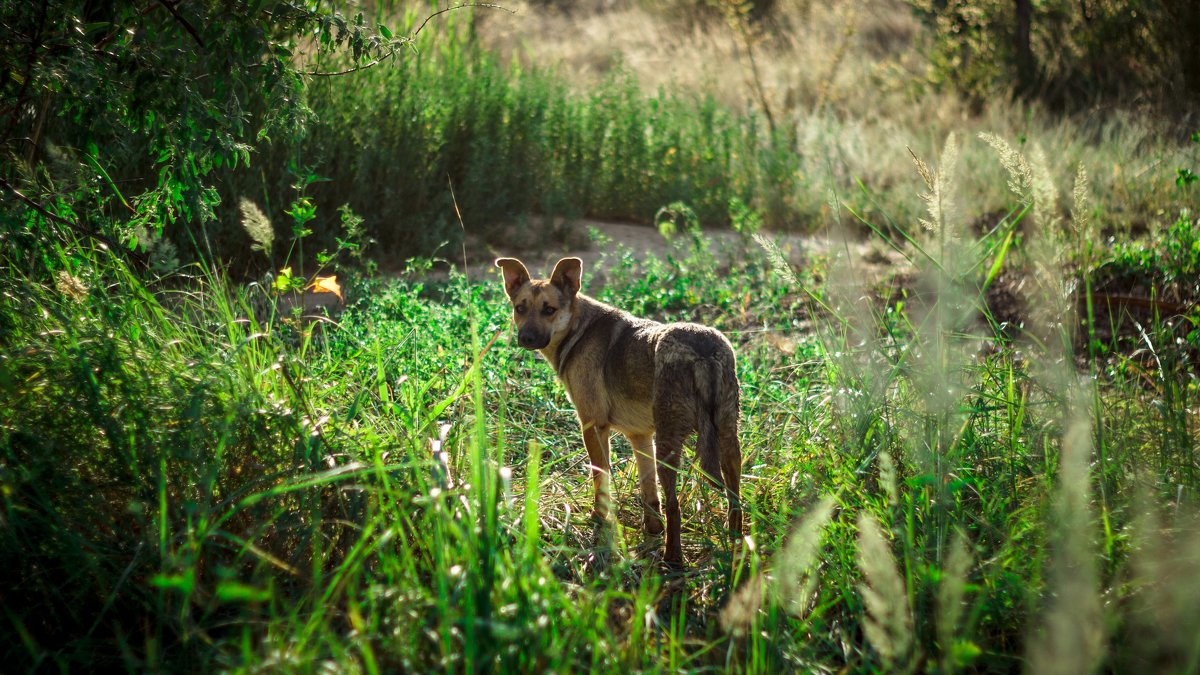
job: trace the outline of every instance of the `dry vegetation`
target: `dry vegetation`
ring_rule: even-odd
[[[1005,174],[986,145],[975,138],[983,132],[1044,148],[1049,171],[1065,194],[1078,164],[1090,167],[1102,227],[1115,234],[1144,233],[1151,220],[1186,203],[1174,189],[1174,168],[1193,164],[1197,153],[1175,126],[1136,111],[1101,105],[1067,117],[1015,99],[1011,90],[995,90],[982,104],[970,103],[953,90],[935,84],[928,56],[932,37],[907,2],[897,0],[810,2],[806,0],[777,0],[769,17],[757,22],[728,16],[726,2],[612,0],[574,3],[538,2],[501,3],[516,13],[480,10],[476,17],[479,41],[488,49],[532,67],[554,69],[582,93],[616,73],[630,73],[648,94],[663,89],[707,93],[732,110],[761,115],[768,109],[779,128],[794,129],[795,170],[806,194],[801,200],[814,205],[806,221],[775,223],[779,227],[813,232],[829,222],[828,193],[832,188],[875,222],[896,221],[906,228],[919,212],[912,200],[912,166],[907,147],[926,157],[936,153],[951,132],[963,138],[959,191],[966,221],[990,228],[1007,209]]]

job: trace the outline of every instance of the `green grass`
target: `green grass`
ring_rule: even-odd
[[[719,255],[687,233],[665,259],[640,262],[617,247],[600,298],[647,316],[706,321],[726,331],[737,345],[743,393],[744,492],[750,521],[747,541],[731,545],[721,534],[724,499],[691,471],[681,485],[687,572],[665,573],[641,533],[631,450],[620,440],[614,450],[615,532],[590,523],[591,487],[571,406],[546,363],[510,344],[507,307],[496,279],[428,282],[428,264],[417,259],[400,279],[357,282],[338,320],[306,322],[272,309],[265,289],[234,287],[211,269],[195,268],[190,279],[148,281],[87,242],[27,244],[5,254],[0,338],[0,479],[4,662],[34,668],[431,671],[966,670],[1124,669],[1147,663],[1182,673],[1199,667],[1195,522],[1197,381],[1188,348],[1154,342],[1166,321],[1147,328],[1156,361],[1113,342],[1107,355],[1077,366],[1070,341],[1050,319],[1069,302],[1053,292],[1074,277],[1060,261],[1040,261],[1051,277],[1031,276],[1036,307],[1023,331],[992,334],[979,284],[1008,250],[1003,226],[980,241],[913,237],[914,273],[885,300],[874,299],[852,262],[833,254],[799,273],[747,241]],[[1036,229],[1002,267],[1037,265]],[[1173,251],[1188,229],[1176,223],[1154,250]]]
[[[279,224],[295,195],[296,174],[316,173],[327,178],[307,190],[322,215],[312,224],[323,246],[333,246],[336,208],[346,203],[362,218],[381,255],[398,264],[411,255],[433,256],[455,249],[464,231],[478,240],[504,243],[508,226],[544,217],[650,223],[662,206],[678,202],[688,205],[706,227],[727,227],[737,218],[734,200],[753,208],[771,228],[812,233],[834,220],[851,227],[860,224],[849,211],[828,206],[831,190],[853,211],[894,234],[921,216],[922,206],[911,194],[912,163],[907,147],[929,156],[949,133],[962,134],[961,218],[978,228],[990,227],[1010,206],[1004,171],[977,133],[1000,133],[1031,155],[1044,148],[1052,186],[1062,190],[1079,162],[1091,168],[1100,229],[1119,238],[1143,232],[1151,223],[1192,203],[1174,182],[1195,165],[1196,148],[1173,129],[1142,116],[1117,112],[1063,117],[998,95],[980,111],[969,112],[956,96],[936,93],[911,63],[886,78],[870,48],[860,46],[852,69],[840,74],[836,102],[810,92],[777,110],[774,130],[744,89],[741,56],[709,52],[734,37],[719,31],[707,38],[679,36],[682,29],[660,14],[639,15],[646,44],[679,50],[678,39],[696,48],[676,55],[671,70],[689,73],[693,88],[662,83],[645,70],[662,58],[634,48],[629,65],[619,60],[582,82],[553,56],[508,59],[488,50],[486,38],[473,38],[463,11],[442,16],[420,33],[411,51],[369,70],[309,82],[304,101],[313,114],[300,136],[257,145],[252,164],[225,173],[217,180],[223,200],[210,239],[219,255],[261,272],[261,259],[249,252],[236,203],[249,198]],[[799,24],[759,46],[761,60],[774,72],[776,97],[794,88],[824,90],[825,63],[838,49]],[[515,17],[487,12],[477,17],[484,27],[507,20],[551,33],[529,35],[531,46],[554,40],[550,17]],[[412,12],[400,20],[383,13],[377,19],[407,33],[423,15]],[[336,72],[347,66],[332,56],[311,67]],[[891,56],[913,58],[918,44]],[[592,45],[590,50],[611,53],[612,46]],[[194,243],[177,236],[185,253]]]
[[[942,141],[929,121],[943,116],[916,104],[897,114],[846,115],[851,109],[791,110],[787,124],[768,134],[753,113],[735,113],[709,96],[643,92],[621,71],[581,95],[549,71],[508,65],[450,32],[423,36],[417,53],[349,79],[317,80],[307,91],[316,114],[304,137],[261,148],[254,167],[222,176],[225,204],[256,203],[276,221],[274,243],[262,222],[203,227],[174,250],[154,238],[150,261],[165,262],[211,243],[275,274],[287,265],[298,287],[311,275],[322,247],[353,254],[365,238],[360,221],[342,212],[343,242],[331,242],[333,208],[346,201],[365,217],[379,256],[408,259],[409,272],[388,280],[344,273],[348,306],[335,318],[305,319],[281,308],[271,283],[240,285],[226,277],[224,260],[161,277],[14,207],[0,232],[0,648],[6,669],[232,671],[1200,671],[1200,520],[1197,517],[1197,242],[1192,150],[1182,150],[1132,118],[1050,124],[1033,112],[997,105],[963,123],[1021,141],[947,143],[935,168],[918,161],[926,199],[914,199],[904,128],[921,128],[915,146]],[[563,389],[538,357],[511,345],[508,311],[498,280],[431,275],[432,262],[406,253],[436,250],[459,227],[482,234],[532,214],[649,220],[664,204],[685,220],[728,223],[744,236],[714,253],[694,229],[679,234],[665,259],[640,260],[606,241],[606,285],[586,284],[599,298],[647,317],[702,321],[722,329],[736,343],[743,398],[744,496],[749,524],[744,542],[730,542],[722,534],[723,496],[690,472],[681,485],[687,571],[666,572],[642,535],[631,451],[622,439],[613,452],[617,526],[597,529],[590,520],[591,486],[575,419]],[[799,271],[752,241],[759,223],[851,225],[904,252],[912,267],[877,283],[862,271],[839,240]],[[62,195],[54,209],[94,225],[104,200],[93,190]],[[1067,206],[1058,196],[1079,160],[1095,173],[1091,207],[1084,189]],[[1146,238],[1110,246],[1101,235],[1146,225]],[[1002,315],[998,298],[1011,295],[1018,308]],[[283,212],[295,226],[284,246]]]
[[[253,165],[230,172],[220,180],[227,204],[248,197],[279,222],[294,196],[294,173],[311,171],[328,177],[308,190],[323,215],[346,203],[365,219],[370,234],[393,260],[438,254],[440,245],[460,239],[458,212],[470,234],[495,238],[508,224],[539,216],[649,222],[662,205],[683,200],[709,225],[729,225],[731,199],[751,202],[775,224],[796,220],[797,206],[791,192],[799,178],[790,172],[793,149],[783,134],[772,132],[754,114],[736,114],[710,97],[666,89],[647,96],[630,73],[620,69],[586,93],[575,91],[553,69],[506,64],[467,37],[463,16],[451,13],[421,33],[410,51],[379,67],[348,76],[313,80],[305,94],[314,115],[301,141],[262,145]],[[223,229],[216,248],[225,256],[245,261],[236,208],[222,211]],[[323,218],[313,223],[318,235],[332,245],[332,224]],[[341,69],[337,61],[318,65],[323,70]],[[420,15],[410,14],[403,20],[411,24]]]

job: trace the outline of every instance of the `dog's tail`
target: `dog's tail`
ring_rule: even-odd
[[[698,417],[696,421],[697,435],[696,453],[699,467],[709,480],[718,487],[723,487],[724,483],[721,476],[720,451],[718,429],[726,422],[722,418],[723,403],[729,392],[730,384],[725,370],[732,368],[717,356],[699,359],[695,371],[695,386],[700,395],[702,406],[697,412]],[[736,384],[734,384],[734,395],[736,395]]]

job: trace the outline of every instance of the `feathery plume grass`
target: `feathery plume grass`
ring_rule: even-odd
[[[269,256],[273,245],[274,231],[270,220],[256,204],[248,199],[242,197],[239,202],[239,208],[242,218],[241,223],[244,230],[254,243],[251,245],[252,250],[260,251]]]
[[[979,134],[979,138],[992,147],[998,154],[1001,164],[1007,172],[1009,177],[1008,185],[1013,194],[1024,203],[1029,203],[1033,197],[1033,170],[1026,158],[1006,141],[997,135],[985,132]]]
[[[1132,524],[1130,578],[1134,587],[1133,597],[1126,623],[1133,662],[1176,672],[1195,672],[1200,667],[1200,581],[1200,519],[1194,514],[1184,513],[1175,517],[1171,527],[1166,527],[1154,501],[1151,487],[1141,487],[1137,493],[1135,518]]]
[[[765,252],[773,270],[780,278],[789,284],[798,287],[802,285],[776,242],[760,233],[753,233],[753,239]]]
[[[769,589],[771,598],[792,615],[801,615],[816,583],[815,575],[810,573],[821,543],[821,535],[833,512],[834,500],[830,497],[825,497],[805,515],[792,531],[784,547],[774,558],[774,572],[769,580],[763,575],[758,575],[747,582],[734,594],[721,613],[721,624],[727,630],[733,630],[749,626],[762,605],[765,590]]]
[[[733,593],[720,613],[720,623],[723,630],[737,634],[745,634],[746,630],[752,626],[755,619],[761,610],[766,591],[768,580],[764,574],[755,574]]]
[[[1061,224],[1057,211],[1058,192],[1050,176],[1045,152],[1038,143],[1033,145],[1028,159],[1001,138],[993,134],[982,133],[979,137],[993,147],[1009,176],[1009,188],[1029,209],[1034,227],[1030,228],[1026,248],[1036,273],[1028,277],[1036,288],[1036,301],[1030,305],[1033,320],[1025,326],[1039,341],[1051,350],[1050,359],[1039,365],[1048,366],[1068,357],[1067,351],[1074,308],[1071,298],[1074,289],[1073,280],[1063,273],[1062,264],[1066,249]],[[1060,385],[1067,385],[1060,375],[1051,375],[1047,385],[1058,391]],[[1087,194],[1085,181],[1079,196]]]
[[[1073,393],[1060,455],[1058,484],[1052,511],[1052,547],[1045,594],[1048,599],[1040,626],[1031,637],[1029,659],[1032,672],[1054,674],[1090,673],[1098,669],[1103,653],[1104,627],[1095,548],[1090,536],[1092,525],[1088,468],[1092,457],[1092,426],[1088,411],[1088,395],[1085,387],[1077,386]]]
[[[793,614],[800,614],[816,580],[810,572],[821,542],[821,534],[833,513],[834,500],[827,496],[808,512],[801,522],[794,528],[782,552],[782,556],[776,565],[774,595],[780,605]]]
[[[977,332],[976,320],[979,311],[970,300],[971,295],[965,285],[942,270],[930,269],[918,280],[925,292],[912,302],[911,315],[919,329],[913,339],[915,348],[911,357],[911,378],[920,391],[928,413],[939,417],[960,412],[960,403],[970,380],[969,365],[978,353],[979,341],[967,337]],[[966,256],[960,254],[958,261],[949,261],[947,265],[961,265]]]
[[[915,163],[919,174],[925,183],[928,191],[919,195],[926,206],[929,217],[918,219],[925,229],[936,236],[939,242],[943,242],[953,234],[953,221],[956,216],[956,210],[953,198],[956,189],[955,180],[959,151],[956,133],[950,132],[946,138],[936,171],[931,171],[927,164],[917,156],[910,147],[908,151]]]
[[[1071,226],[1077,241],[1085,245],[1092,240],[1092,220],[1089,213],[1091,205],[1090,180],[1084,165],[1080,163],[1077,168],[1072,195]]]
[[[78,303],[86,299],[89,290],[87,286],[77,277],[65,270],[59,270],[55,276],[55,287],[58,292],[72,301]]]
[[[835,318],[822,332],[821,339],[826,354],[830,377],[836,384],[834,400],[841,413],[838,420],[862,428],[851,434],[859,438],[885,402],[888,388],[892,382],[895,371],[888,362],[881,346],[882,340],[878,331],[879,319],[870,292],[866,289],[862,270],[857,270],[850,252],[850,235],[844,231],[838,230],[831,234],[830,258],[825,286],[826,302]]]
[[[887,668],[903,667],[908,662],[912,645],[913,623],[904,584],[889,546],[877,521],[870,514],[862,513],[858,519],[859,539],[859,565],[865,579],[860,588],[866,612],[863,624],[867,639],[880,655]]]
[[[1035,141],[1032,145],[1029,155],[1029,164],[1032,170],[1032,184],[1033,208],[1036,225],[1051,233],[1056,237],[1060,231],[1061,219],[1057,211],[1058,199],[1058,190],[1054,183],[1045,152],[1041,145]]]
[[[956,529],[944,561],[941,577],[937,591],[937,607],[938,611],[937,626],[938,638],[940,643],[943,672],[954,672],[959,651],[960,637],[957,631],[963,614],[968,575],[973,561],[970,551],[968,538],[962,531]]]
[[[896,507],[899,503],[898,480],[898,473],[896,464],[892,454],[885,450],[880,452],[879,457],[879,479],[887,498],[889,507]]]

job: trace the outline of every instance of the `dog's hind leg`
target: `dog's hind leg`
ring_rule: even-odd
[[[646,533],[652,535],[661,535],[664,528],[660,510],[655,453],[655,447],[652,435],[629,435],[628,437],[635,453],[640,495],[644,514],[644,528]]]
[[[681,512],[677,492],[677,480],[679,463],[682,452],[683,441],[687,434],[676,429],[664,429],[660,426],[656,434],[655,444],[658,455],[657,460],[658,476],[663,496],[662,504],[666,522],[666,536],[664,552],[664,561],[671,565],[681,565],[683,561],[681,539]]]
[[[681,566],[683,561],[681,541],[681,513],[677,493],[677,477],[684,441],[695,430],[696,408],[696,393],[691,385],[691,369],[667,366],[659,369],[656,375],[655,397],[653,409],[654,422],[656,427],[655,444],[659,480],[661,484],[663,510],[666,522],[666,534],[664,560],[668,565]]]
[[[584,443],[589,457],[590,467],[594,488],[595,505],[594,516],[599,520],[604,521],[609,518],[611,502],[609,448],[610,429],[607,425],[601,426],[591,422],[583,422],[583,429]]]
[[[716,375],[714,397],[715,402],[713,419],[717,430],[720,466],[728,503],[727,525],[731,535],[737,537],[741,537],[743,516],[742,505],[740,498],[740,480],[742,469],[742,461],[739,438],[740,393],[732,354],[728,354],[726,358],[721,358]]]
[[[732,536],[741,537],[743,516],[740,496],[741,454],[738,433],[737,406],[730,415],[723,415],[718,431],[721,471],[728,503],[728,511],[727,526]]]

